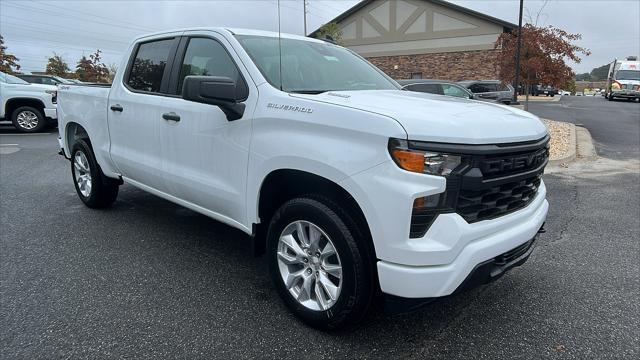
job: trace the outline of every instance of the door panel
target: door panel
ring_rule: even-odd
[[[251,126],[250,118],[257,101],[255,88],[245,101],[246,107],[243,118],[229,122],[222,110],[216,106],[186,101],[179,97],[167,98],[160,108],[163,114],[172,112],[180,117],[180,121],[164,120],[161,124],[161,135],[163,167],[167,189],[170,194],[241,223],[245,223],[245,194]],[[175,87],[180,88],[185,76],[189,75],[220,76],[229,77],[247,86],[243,77],[236,65],[238,61],[232,57],[223,44],[224,39],[198,38],[190,38],[187,44],[183,60],[181,55],[180,71],[173,71],[179,74]]]
[[[168,79],[170,71],[169,61],[173,56],[177,42],[177,38],[170,38],[140,44],[132,63],[124,78],[124,82],[114,83],[110,94],[108,110],[109,128],[111,143],[111,155],[112,159],[123,176],[131,179],[161,191],[165,191],[166,187],[162,175],[162,169],[160,135],[162,120],[160,108],[166,97],[162,92],[162,86]]]

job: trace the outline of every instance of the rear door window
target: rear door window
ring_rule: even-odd
[[[133,61],[127,81],[127,85],[133,89],[146,92],[159,93],[161,90],[161,85],[165,75],[165,69],[172,53],[174,43],[174,39],[165,39],[161,40],[143,43],[138,46],[137,52]]]

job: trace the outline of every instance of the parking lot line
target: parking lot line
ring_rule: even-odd
[[[41,133],[25,134],[21,134],[15,133],[17,134],[4,133],[0,133],[0,136],[38,136],[45,135],[49,135],[52,133]]]

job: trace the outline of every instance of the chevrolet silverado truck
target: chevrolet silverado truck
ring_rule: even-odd
[[[0,72],[0,121],[10,121],[17,130],[23,132],[37,132],[42,130],[48,125],[55,125],[57,121],[56,103],[57,95],[57,87],[51,85],[31,84],[15,76]]]
[[[232,226],[252,236],[255,252],[268,257],[270,278],[286,306],[307,324],[322,329],[333,329],[358,322],[373,308],[398,312],[494,279],[528,259],[549,210],[542,176],[548,160],[548,130],[536,116],[508,106],[452,97],[405,91],[392,79],[352,51],[327,41],[261,31],[219,28],[202,28],[152,34],[134,40],[111,86],[60,85],[58,102],[60,151],[68,160],[78,197],[90,208],[107,207],[115,201],[121,184],[126,183]]]

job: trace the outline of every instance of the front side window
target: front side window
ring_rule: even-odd
[[[268,82],[273,86],[284,91],[289,92],[317,94],[328,91],[353,90],[396,90],[400,87],[365,60],[345,48],[326,42],[307,41],[295,39],[244,35],[236,35],[239,41]]]
[[[443,91],[444,95],[457,97],[464,98],[469,98],[469,95],[467,91],[466,91],[462,88],[461,87],[450,84],[442,84]]]
[[[21,78],[26,81],[30,83],[39,84],[43,83],[42,82],[40,78],[35,76],[22,76]]]
[[[206,38],[192,38],[189,42],[181,67],[177,91],[178,95],[182,93],[182,88],[185,77],[190,75],[209,76],[227,77],[233,79],[237,84],[244,84],[241,75],[232,59],[223,46],[218,42],[214,40]],[[243,87],[241,85],[237,88]]]
[[[167,64],[174,41],[174,39],[167,39],[163,40],[155,41],[140,44],[131,68],[127,83],[132,89],[149,92],[160,92],[160,88],[162,81],[165,68]]]

